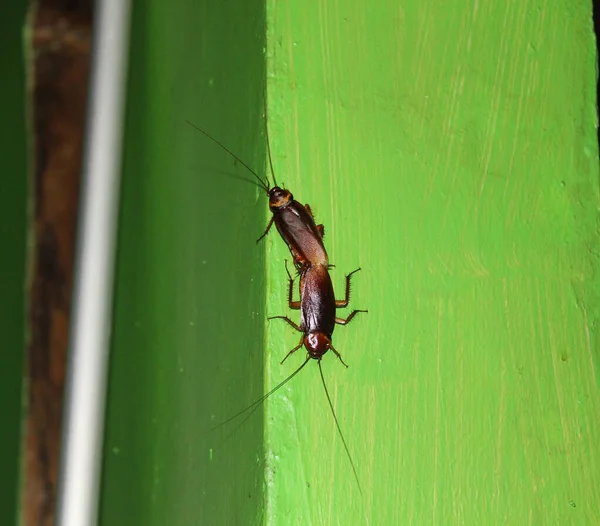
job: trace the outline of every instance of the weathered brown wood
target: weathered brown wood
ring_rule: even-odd
[[[61,417],[69,318],[77,208],[89,63],[91,16],[91,0],[61,1],[42,0],[32,7],[29,19],[30,34],[29,50],[29,97],[31,137],[30,197],[31,223],[29,262],[30,267],[28,321],[29,338],[27,351],[26,424],[24,439],[24,482],[21,495],[22,523],[26,526],[49,526],[53,524],[60,438]]]

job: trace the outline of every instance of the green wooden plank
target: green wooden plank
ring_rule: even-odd
[[[135,5],[116,295],[101,514],[101,522],[106,525],[225,524],[258,523],[263,512],[262,488],[263,440],[261,412],[243,427],[240,439],[227,438],[231,431],[206,435],[208,428],[236,412],[246,402],[262,394],[265,311],[264,252],[254,242],[265,227],[266,201],[255,187],[232,177],[248,176],[235,167],[227,155],[186,123],[186,119],[204,127],[261,171],[266,159],[262,115],[264,80],[264,5],[257,1],[235,2],[235,9],[224,10],[220,4],[192,1],[173,3],[154,1],[140,2]]]
[[[364,270],[356,278],[354,307],[369,307],[369,314],[335,333],[334,342],[352,368],[344,370],[331,355],[324,362],[328,381],[365,490],[362,498],[358,493],[315,372],[307,373],[293,385],[287,398],[271,401],[269,417],[269,518],[272,524],[596,524],[600,519],[597,490],[600,474],[600,401],[597,378],[598,260],[598,163],[595,124],[595,51],[589,2],[375,2],[343,1],[271,3],[269,9],[271,128],[276,147],[275,162],[288,185],[313,206],[325,227],[339,292],[343,273],[360,265]],[[284,277],[280,260],[284,251],[278,246],[277,257],[270,257],[271,287]],[[273,383],[280,375],[277,356],[270,361],[269,373]],[[270,297],[283,310],[284,285]],[[272,327],[268,337],[276,339],[285,328]]]
[[[104,524],[594,524],[600,515],[594,492],[599,483],[600,401],[596,377],[598,152],[595,131],[595,52],[589,3],[566,1],[490,4],[422,2],[302,2],[268,3],[265,32],[263,5],[253,1],[219,6],[194,2],[136,4],[132,73],[102,514]],[[346,371],[331,354],[323,362],[326,379],[361,480],[363,495],[358,491],[313,363],[268,402],[266,413],[206,435],[205,429],[229,416],[286,376],[302,359],[301,353],[278,365],[298,337],[281,323],[265,324],[266,315],[287,314],[284,260],[290,255],[275,234],[258,249],[254,244],[266,221],[266,199],[252,187],[226,175],[246,176],[225,154],[182,122],[187,118],[204,127],[254,167],[264,171],[261,107],[265,72],[263,47],[267,47],[270,136],[278,179],[311,206],[325,226],[338,296],[342,293],[343,275],[358,266],[352,306],[371,311],[334,334],[334,343],[350,366]]]

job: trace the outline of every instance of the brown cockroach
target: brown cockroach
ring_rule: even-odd
[[[319,359],[330,349],[335,354],[343,365],[347,366],[338,352],[333,346],[331,340],[335,324],[346,325],[360,312],[368,312],[364,310],[353,310],[346,319],[336,317],[336,309],[348,307],[350,298],[351,276],[362,269],[359,268],[346,275],[346,291],[344,300],[336,300],[331,279],[327,266],[317,264],[303,267],[300,272],[300,300],[293,301],[293,280],[286,265],[289,280],[288,289],[288,304],[290,308],[301,311],[301,321],[300,326],[286,316],[274,316],[267,319],[282,319],[295,329],[302,334],[299,344],[287,353],[281,363],[285,361],[288,357],[304,345],[310,358]]]
[[[300,326],[286,316],[272,316],[267,319],[282,319],[302,334],[299,344],[287,353],[281,363],[304,345],[308,352],[304,361],[294,372],[263,396],[214,428],[220,427],[254,408],[287,383],[302,370],[311,358],[317,360],[321,378],[330,409],[332,413],[336,426],[352,468],[359,490],[362,493],[355,465],[340,426],[324,377],[321,365],[321,359],[329,349],[335,354],[344,366],[348,367],[337,350],[332,346],[332,335],[336,324],[347,325],[360,312],[369,312],[365,310],[353,310],[346,319],[336,317],[336,309],[348,307],[350,299],[351,278],[360,268],[346,275],[346,284],[345,299],[336,301],[333,287],[327,266],[317,264],[313,265],[306,265],[299,270],[300,278],[300,300],[293,301],[293,284],[294,280],[285,265],[289,280],[288,287],[288,304],[290,308],[301,311],[301,321]]]
[[[316,224],[309,204],[303,205],[295,200],[291,192],[278,186],[274,173],[268,134],[266,136],[270,170],[273,178],[273,186],[271,187],[269,179],[265,174],[265,181],[247,164],[220,142],[205,131],[189,121],[185,121],[218,145],[252,174],[269,198],[269,208],[273,214],[263,234],[257,239],[257,243],[267,235],[274,223],[279,233],[287,245],[292,255],[297,270],[308,264],[316,264],[329,265],[328,255],[323,244],[324,226]]]

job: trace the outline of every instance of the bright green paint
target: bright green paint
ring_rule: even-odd
[[[314,206],[325,226],[337,277],[359,265],[365,270],[356,280],[354,305],[371,309],[369,315],[336,333],[335,344],[352,367],[345,372],[330,356],[326,367],[339,412],[366,491],[360,499],[314,373],[295,383],[286,413],[274,399],[271,412],[286,419],[269,429],[270,453],[278,458],[269,493],[272,524],[591,524],[600,521],[600,506],[594,492],[600,481],[600,403],[596,371],[598,174],[594,98],[595,80],[594,47],[589,2],[519,2],[493,3],[385,2],[350,2],[273,4],[270,10],[272,133],[278,140],[276,162],[290,188],[302,188],[299,197]],[[282,275],[278,258],[270,258],[272,282]],[[270,300],[282,305],[282,292]]]
[[[181,1],[178,8],[151,1],[137,7],[123,204],[103,510],[103,524],[596,524],[600,519],[596,489],[600,484],[600,401],[597,369],[598,165],[595,126],[595,56],[589,3],[571,1],[482,3],[310,1],[268,3],[266,45],[260,5],[242,1],[225,13]],[[231,415],[262,392],[262,348],[266,348],[266,386],[274,386],[300,362],[301,354],[278,364],[298,336],[280,323],[263,324],[266,315],[286,313],[284,260],[290,255],[274,233],[258,249],[253,243],[267,220],[266,199],[252,188],[221,173],[245,174],[182,121],[189,118],[208,130],[260,171],[266,158],[261,133],[264,44],[267,48],[270,134],[278,179],[311,206],[324,226],[339,296],[344,274],[358,266],[352,306],[371,311],[335,333],[333,342],[351,367],[346,370],[329,354],[322,364],[361,481],[364,495],[359,495],[313,363],[268,402],[263,445],[260,415],[205,436],[205,428]]]

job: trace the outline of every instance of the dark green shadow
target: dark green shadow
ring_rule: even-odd
[[[101,525],[257,524],[263,513],[263,430],[262,410],[243,425],[207,431],[263,393],[263,346],[265,290],[264,249],[254,243],[266,225],[266,198],[256,187],[238,179],[251,177],[220,148],[187,124],[186,119],[203,128],[263,174],[266,152],[262,114],[265,74],[265,10],[262,0],[228,2],[182,1],[177,4],[148,0],[135,4],[121,205],[116,290],[102,489]]]

